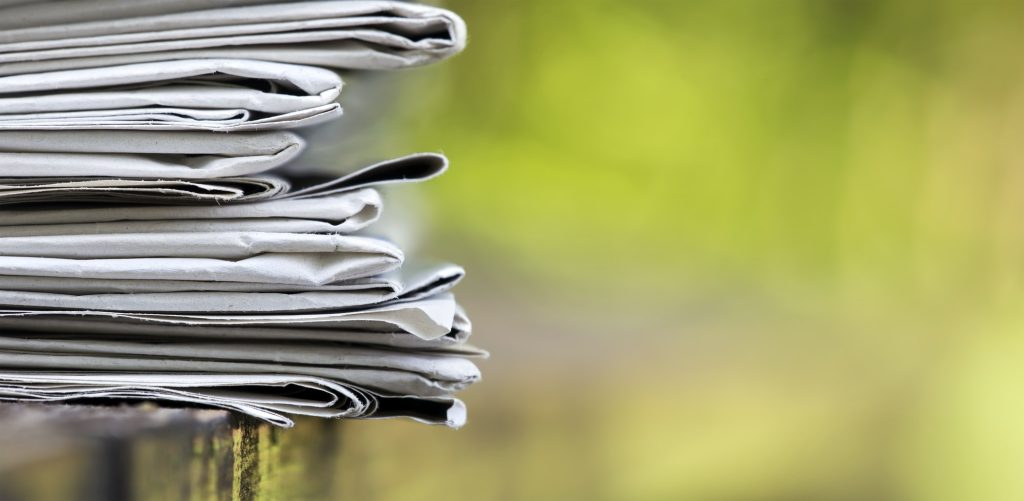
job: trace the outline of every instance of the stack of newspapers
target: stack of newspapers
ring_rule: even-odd
[[[448,160],[437,154],[416,154],[332,174],[284,167],[304,151],[303,128],[340,118],[341,71],[395,69],[432,63],[458,53],[465,44],[465,27],[456,15],[438,8],[388,1],[145,0],[0,0],[0,400],[83,402],[153,400],[232,409],[282,426],[292,426],[291,415],[360,418],[400,416],[457,427],[465,423],[465,406],[451,395],[481,378],[470,358],[484,353],[466,344],[471,325],[449,292],[464,273],[455,265],[414,264],[389,240],[367,235],[383,207],[377,185],[425,180],[444,172]]]

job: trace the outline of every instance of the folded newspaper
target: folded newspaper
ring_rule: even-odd
[[[394,1],[364,1],[350,0],[273,2],[253,0],[211,2],[191,0],[45,0],[7,7],[0,12],[0,75],[23,74],[75,68],[106,67],[141,62],[204,58],[224,58],[283,62],[342,69],[392,69],[428,64],[452,56],[465,48],[466,28],[460,17],[443,9]]]
[[[286,168],[305,150],[305,140],[294,131],[341,118],[342,71],[398,69],[440,61],[464,49],[466,32],[460,17],[440,8],[391,1],[173,0],[0,0],[0,302],[0,401],[107,403],[144,400],[224,408],[287,427],[296,415],[353,418],[401,417],[459,428],[466,422],[466,406],[452,395],[481,378],[471,358],[487,354],[469,344],[472,324],[450,291],[465,275],[459,266],[409,261],[399,247],[372,232],[383,207],[381,186],[430,179],[447,170],[447,158],[424,152],[338,172]]]
[[[173,157],[152,162],[136,159],[129,162],[114,161],[101,166],[100,170],[123,169],[120,177],[63,176],[55,177],[9,177],[0,173],[0,205],[31,204],[33,208],[57,207],[66,203],[147,204],[225,204],[242,202],[322,199],[359,188],[431,179],[447,170],[447,158],[436,154],[423,153],[381,162],[335,177],[288,173],[261,173],[245,176],[198,178],[172,178],[152,177],[155,171],[176,171],[182,175],[199,176],[208,175],[190,167],[215,169],[224,168],[233,161],[232,168],[252,168],[258,170],[265,167],[254,167],[252,163],[268,161],[265,157],[242,159],[217,156],[202,159],[203,155]],[[303,145],[301,138],[290,133],[249,133],[212,136],[208,133],[188,133],[200,138],[248,138],[265,151],[272,151],[273,143]],[[46,164],[40,169],[51,172],[61,168],[70,173],[81,170],[72,161],[61,167],[57,154],[54,164]],[[122,146],[107,146],[102,149],[128,149]],[[143,134],[152,139],[152,133],[134,132],[126,134]],[[113,160],[120,158],[117,154],[106,154]],[[224,152],[230,141],[218,147]],[[269,144],[259,144],[270,137]],[[162,156],[151,152],[148,157]],[[15,158],[28,153],[15,153]]]
[[[64,130],[87,129],[247,131],[304,127],[331,120],[341,114],[341,106],[335,102],[342,90],[342,80],[336,73],[322,68],[270,62],[234,59],[189,59],[130,64],[119,66],[56,71],[0,77],[0,130]]]

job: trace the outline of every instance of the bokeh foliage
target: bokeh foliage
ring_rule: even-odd
[[[704,281],[734,280],[761,285],[805,279],[832,289],[867,288],[869,292],[893,292],[892,286],[924,299],[949,290],[997,293],[1006,266],[1015,266],[1016,140],[1020,127],[1020,65],[1013,61],[1022,6],[1012,2],[840,1],[627,1],[549,1],[449,2],[471,22],[471,46],[465,55],[431,74],[431,85],[414,96],[431,95],[441,102],[417,123],[417,146],[445,149],[456,164],[452,176],[433,187],[444,218],[456,221],[460,232],[536,273],[537,279],[607,280],[596,271],[613,269],[626,281],[677,283],[676,276],[697,274]]]
[[[410,148],[443,150],[454,160],[451,174],[425,188],[435,216],[434,253],[464,260],[473,274],[462,295],[478,319],[478,340],[496,352],[485,382],[468,396],[474,422],[461,434],[432,434],[394,424],[393,434],[374,435],[359,423],[356,443],[422,445],[421,460],[442,449],[445,463],[394,490],[410,497],[439,493],[452,464],[468,472],[464,498],[767,499],[1024,499],[1019,472],[1024,460],[1024,339],[1024,230],[1020,220],[1024,205],[1024,75],[1020,57],[1024,3],[1007,1],[841,0],[557,0],[450,1],[470,24],[471,45],[457,60],[417,73],[409,122]],[[381,472],[409,471],[410,465],[399,458],[378,465]]]

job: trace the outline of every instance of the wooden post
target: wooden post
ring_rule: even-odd
[[[134,499],[317,499],[333,491],[340,443],[340,420],[301,419],[294,429],[282,429],[219,410],[161,408],[149,404],[109,406],[0,403],[0,500],[69,499],[125,500]]]

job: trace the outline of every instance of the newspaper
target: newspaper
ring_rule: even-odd
[[[279,426],[290,427],[295,423],[288,415],[301,415],[338,418],[380,418],[400,416],[431,424],[443,424],[456,429],[465,424],[467,414],[464,404],[453,397],[384,396],[359,387],[326,378],[292,374],[254,373],[221,374],[186,372],[163,373],[154,371],[137,372],[81,371],[68,372],[3,370],[0,374],[0,400],[53,402],[115,400],[167,400],[234,410]]]
[[[425,341],[440,341],[436,344],[465,344],[473,327],[463,310],[455,303],[452,295],[445,293],[433,297],[384,304],[361,310],[312,314],[266,315],[203,315],[126,313],[82,310],[37,310],[16,309],[0,310],[0,325],[21,330],[50,330],[61,332],[57,325],[83,325],[79,320],[95,325],[110,325],[114,322],[132,326],[124,328],[142,335],[156,335],[175,332],[183,336],[188,331],[199,334],[210,332],[218,336],[237,336],[241,339],[279,333],[291,339],[322,340],[333,340],[335,335],[344,330],[349,332],[411,335]],[[169,327],[188,327],[176,330]]]
[[[329,121],[341,115],[341,107],[335,101],[341,93],[342,81],[336,73],[322,68],[269,62],[229,59],[186,59],[0,77],[0,130],[57,130],[82,129],[252,131],[304,127]]]
[[[167,233],[239,231],[252,232],[348,234],[367,228],[380,217],[382,206],[380,194],[370,187],[314,198],[273,200],[257,204],[240,204],[205,206],[157,206],[135,205],[113,206],[64,206],[31,210],[5,209],[0,225],[0,237],[18,237],[60,235]]]
[[[402,269],[365,278],[350,279],[343,282],[317,285],[282,284],[247,282],[188,280],[180,278],[163,280],[147,279],[114,279],[94,278],[0,275],[0,289],[12,291],[47,292],[81,295],[98,294],[130,294],[184,292],[255,292],[278,293],[313,292],[356,292],[375,295],[387,299],[400,296],[414,298],[448,290],[462,279],[464,272],[460,266],[445,264],[407,264]]]
[[[332,254],[384,255],[399,263],[403,257],[401,251],[384,241],[360,236],[333,234],[237,232],[127,233],[15,237],[0,238],[0,270],[5,268],[4,258],[25,256],[74,259],[80,261],[83,271],[94,267],[89,261],[118,258],[208,258],[226,260],[237,260],[267,254],[311,255],[328,260]]]
[[[449,167],[445,156],[429,153],[420,153],[378,163],[362,168],[341,176],[316,176],[307,173],[300,176],[263,174],[250,176],[200,179],[143,179],[138,175],[171,168],[165,165],[152,169],[144,163],[126,162],[119,166],[131,178],[56,177],[36,177],[14,178],[0,176],[0,205],[58,203],[155,204],[220,204],[288,199],[295,200],[325,197],[367,187],[428,180],[441,174]],[[215,137],[249,138],[259,141],[269,137],[302,145],[300,138],[287,132],[219,135]],[[128,134],[161,134],[168,135],[193,134],[209,137],[209,133],[153,133],[134,131]],[[79,131],[87,134],[95,132]]]
[[[399,267],[403,258],[401,251],[385,242],[366,239],[361,242],[370,252],[361,251],[318,253],[283,253],[267,252],[241,258],[187,257],[131,257],[100,259],[86,259],[25,256],[0,256],[0,272],[6,275],[65,278],[162,280],[217,281],[316,286],[388,272]]]
[[[227,343],[191,341],[186,342],[164,341],[158,343],[129,340],[107,340],[22,336],[13,333],[0,336],[0,368],[34,367],[61,370],[137,371],[230,373],[235,372],[296,374],[330,378],[385,393],[406,395],[439,396],[458,391],[479,380],[481,374],[475,364],[465,357],[434,353],[403,352],[366,347],[340,346],[329,343]]]
[[[430,273],[415,278],[415,282],[400,279],[390,281],[374,277],[353,283],[345,282],[330,286],[306,287],[304,291],[268,291],[268,284],[258,284],[254,287],[242,287],[249,284],[234,282],[226,284],[235,291],[201,290],[153,291],[151,289],[216,289],[219,282],[191,282],[175,281],[168,287],[159,286],[160,280],[114,280],[58,279],[46,277],[20,277],[0,276],[0,307],[19,307],[49,309],[71,309],[157,313],[190,312],[217,313],[276,313],[344,310],[397,300],[408,300],[434,295],[449,289],[462,277],[462,268],[452,267],[434,269]],[[110,282],[131,282],[133,285],[119,284],[115,286],[126,290],[119,292],[82,292],[110,286]]]
[[[193,132],[59,130],[55,131],[0,131],[0,170],[4,178],[46,178],[101,177],[147,179],[206,179],[256,174],[281,166],[297,157],[306,144],[300,137],[285,131],[220,134]]]
[[[98,316],[50,315],[41,312],[31,316],[0,316],[0,327],[9,332],[31,333],[38,335],[70,334],[85,335],[99,339],[115,336],[138,339],[187,339],[218,340],[234,342],[257,342],[261,341],[294,342],[316,341],[347,345],[388,347],[423,352],[436,352],[457,354],[476,357],[487,357],[487,352],[469,344],[471,333],[470,324],[464,316],[456,318],[448,334],[429,339],[419,337],[396,328],[391,330],[317,329],[285,326],[277,327],[209,325],[205,326],[126,322]]]
[[[36,73],[66,69],[103,67],[142,62],[205,58],[243,59],[304,64],[321,67],[355,69],[394,69],[431,63],[455,55],[465,47],[466,31],[463,21],[455,14],[440,8],[393,1],[360,1],[346,0],[291,2],[277,2],[264,5],[246,5],[218,8],[212,2],[158,2],[131,0],[61,1],[0,8],[0,27],[8,28],[0,32],[0,75]]]
[[[54,317],[96,318],[110,319],[128,322],[209,327],[234,326],[267,327],[286,326],[308,328],[321,328],[384,332],[404,332],[428,340],[448,335],[456,326],[461,312],[450,293],[444,293],[435,296],[411,301],[390,302],[363,309],[281,314],[273,313],[241,313],[215,314],[207,312],[189,313],[159,313],[88,310],[69,310],[26,308],[0,310],[0,317],[46,318]]]

